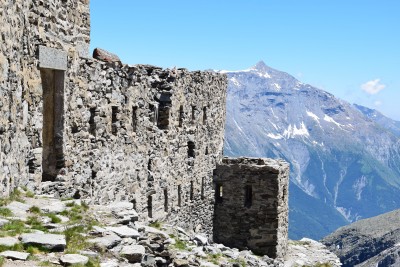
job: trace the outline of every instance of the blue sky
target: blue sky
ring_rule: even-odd
[[[91,48],[100,47],[118,54],[124,63],[133,64],[151,64],[163,67],[185,67],[191,70],[215,69],[234,70],[246,69],[262,60],[270,67],[290,73],[303,82],[316,86],[352,103],[356,103],[377,109],[389,117],[400,120],[400,40],[400,1],[396,0],[324,0],[229,0],[203,0],[199,1],[183,0],[159,0],[147,1],[125,0],[91,0]]]

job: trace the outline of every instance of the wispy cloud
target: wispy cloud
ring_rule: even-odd
[[[378,107],[382,106],[383,102],[379,100],[378,100],[374,102],[374,105]]]
[[[361,89],[367,93],[368,94],[373,95],[378,93],[384,89],[387,86],[381,83],[380,84],[380,79],[376,79],[367,82],[361,85]]]

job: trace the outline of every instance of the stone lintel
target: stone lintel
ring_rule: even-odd
[[[39,68],[48,69],[63,70],[63,71],[67,70],[67,65],[68,61],[67,56],[67,52],[58,49],[46,47],[47,46],[39,46]]]

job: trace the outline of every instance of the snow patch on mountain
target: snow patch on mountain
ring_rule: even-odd
[[[287,130],[284,131],[283,135],[286,139],[293,138],[297,136],[300,136],[309,137],[310,135],[304,123],[305,122],[301,122],[300,126],[301,127],[297,128],[297,125],[293,125],[291,124],[289,125]]]

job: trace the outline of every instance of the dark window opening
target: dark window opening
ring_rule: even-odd
[[[132,126],[133,132],[136,132],[137,128],[138,118],[138,107],[134,106],[133,108],[132,106]]]
[[[209,151],[208,153],[208,145],[205,150],[205,155],[208,155]]]
[[[72,122],[71,130],[72,134],[75,134],[79,132],[79,128],[77,124],[74,122]]]
[[[178,185],[178,205],[180,208],[182,203],[181,202],[182,199],[181,198],[181,185]]]
[[[168,212],[168,193],[167,189],[164,189],[164,211],[167,212]]]
[[[150,121],[154,123],[156,120],[156,108],[153,104],[149,104],[149,115]]]
[[[118,115],[119,111],[117,106],[112,106],[112,134],[116,135],[118,130],[119,123],[118,119]]]
[[[152,160],[151,157],[148,161],[148,166],[147,167],[149,171],[152,171]]]
[[[179,127],[182,127],[183,123],[183,119],[184,115],[183,107],[181,104],[179,111]]]
[[[169,120],[170,106],[162,105],[161,102],[158,111],[158,116],[157,125],[159,129],[163,130],[167,130],[169,126]]]
[[[159,102],[158,106],[157,123],[158,128],[162,130],[168,130],[169,126],[169,120],[171,104],[171,96],[173,96],[169,93],[162,93],[155,98]]]
[[[194,184],[192,180],[190,183],[190,200],[193,200],[194,194]]]
[[[35,173],[36,168],[40,166],[37,166],[36,162],[36,158],[33,156],[33,157],[29,159],[28,163],[29,173],[33,174],[34,173]]]
[[[252,186],[250,185],[246,185],[245,188],[245,201],[244,206],[249,208],[250,207],[252,206],[252,197],[253,199]]]
[[[195,158],[195,143],[191,141],[190,141],[187,143],[188,147],[188,157],[191,158]]]
[[[205,106],[203,109],[203,124],[205,124],[207,120],[207,109]]]
[[[43,125],[42,136],[43,140],[42,165],[42,181],[54,181],[59,173],[60,169],[64,167],[65,163],[63,147],[64,139],[63,140],[64,130],[64,88],[65,72],[60,70],[46,69],[42,69],[40,70],[43,92]]]
[[[215,192],[215,199],[217,203],[222,203],[223,199],[223,187],[221,183],[217,183],[216,185]]]
[[[191,121],[191,122],[193,125],[195,121],[195,117],[196,107],[194,106],[192,106]]]
[[[96,125],[95,120],[96,112],[96,108],[90,108],[90,112],[89,125],[89,133],[94,136],[96,136]]]
[[[152,205],[152,196],[150,196],[152,195],[148,196],[147,202],[148,216],[150,218],[154,217],[153,216]]]
[[[204,197],[204,192],[205,182],[205,178],[203,177],[201,181],[201,198],[203,201]]]

